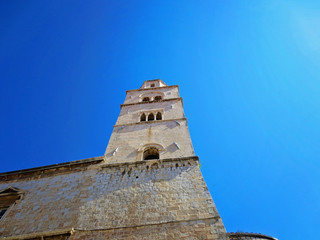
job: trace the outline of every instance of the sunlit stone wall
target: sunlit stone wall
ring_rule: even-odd
[[[134,163],[118,164],[113,165],[102,163],[62,173],[54,172],[48,174],[29,176],[25,178],[21,177],[13,181],[1,181],[0,189],[4,189],[10,186],[26,191],[24,197],[8,210],[6,214],[0,222],[0,237],[14,236],[70,229],[75,229],[70,239],[146,239],[180,239],[184,236],[188,236],[192,239],[226,239],[225,230],[201,174],[196,156],[188,158],[142,161]],[[132,235],[137,238],[127,238]]]

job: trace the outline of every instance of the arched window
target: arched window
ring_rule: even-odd
[[[154,101],[158,101],[162,100],[162,97],[160,96],[155,96],[154,99]]]
[[[159,111],[156,115],[156,120],[162,120],[162,115]]]
[[[146,121],[146,115],[143,113],[140,118],[140,121]]]
[[[160,159],[160,152],[165,152],[165,148],[160,144],[156,143],[149,143],[142,146],[138,149],[139,154],[139,158],[142,160],[159,159]]]
[[[148,116],[148,121],[153,121],[154,119],[154,114],[152,113],[151,112]]]
[[[143,155],[143,160],[159,159],[159,150],[155,147],[149,147],[151,148],[146,148],[148,149],[144,150]]]
[[[149,86],[154,87],[155,87],[155,84],[152,84]]]
[[[151,101],[150,100],[150,98],[148,97],[144,97],[142,101],[145,102]]]

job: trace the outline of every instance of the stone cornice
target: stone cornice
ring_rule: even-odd
[[[178,121],[187,121],[187,119],[185,118],[181,118],[177,119],[172,119],[160,120],[148,121],[138,122],[123,124],[114,125],[113,127],[118,127],[129,126],[133,125],[148,124],[153,124],[166,122],[175,121],[175,122]]]
[[[174,101],[181,100],[183,103],[183,99],[181,97],[177,98],[163,99],[159,101],[154,101],[142,102],[130,103],[124,104],[120,104],[120,108],[127,106],[133,105],[146,104],[161,103],[161,102]]]
[[[190,157],[172,158],[163,159],[147,160],[131,162],[113,163],[107,163],[100,166],[102,168],[112,168],[131,167],[147,165],[151,165],[155,163],[160,163],[158,164],[165,163],[173,163],[189,161],[194,162],[199,162],[199,157],[197,156],[188,156]]]
[[[142,87],[146,82],[150,82],[161,81],[165,86],[163,87],[169,86],[167,84],[160,79],[151,79],[153,80],[148,80],[144,81],[144,83],[140,86]]]
[[[178,88],[179,91],[179,86],[177,85],[173,85],[171,86],[165,86],[159,87],[145,88],[141,89],[127,90],[126,93],[131,92],[141,91],[152,90],[157,89],[172,88],[176,88],[174,87]]]
[[[37,178],[50,176],[54,174],[63,174],[72,172],[76,171],[80,171],[91,165],[103,163],[104,159],[104,155],[99,157],[96,157],[75,161],[57,164],[40,167],[20,170],[0,173],[0,181],[4,181],[2,182],[36,177]],[[198,162],[199,158],[196,156],[189,156],[191,157],[174,158],[166,159],[162,159],[143,161],[130,162],[114,163],[106,163],[100,166],[103,168],[117,168],[152,164],[157,163],[161,164],[162,163],[191,161],[192,162]]]
[[[54,173],[60,173],[64,172],[71,171],[77,168],[82,168],[99,163],[100,163],[104,160],[104,156],[101,156],[97,157],[80,160],[63,163],[33,168],[14,171],[0,173],[0,181],[16,180],[19,179],[37,176],[50,175]]]

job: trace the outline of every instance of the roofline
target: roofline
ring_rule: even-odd
[[[156,89],[171,88],[177,87],[179,91],[179,86],[177,85],[171,85],[173,86],[168,86],[156,87],[148,88],[138,89],[130,90],[126,90],[126,93],[130,92],[141,91],[152,90]]]
[[[0,178],[14,175],[28,174],[33,173],[38,171],[42,171],[56,169],[66,167],[75,167],[81,165],[91,165],[102,162],[104,160],[104,156],[98,156],[100,157],[96,157],[79,160],[68,162],[61,163],[57,164],[49,165],[38,167],[25,169],[13,171],[5,172],[0,173]]]
[[[132,162],[128,162],[112,163],[106,163],[101,165],[101,168],[105,168],[124,167],[128,167],[144,165],[148,165],[166,163],[172,163],[188,161],[194,162],[198,164],[199,162],[199,157],[197,156],[190,156],[186,157],[170,158],[163,159],[145,160],[136,161]]]
[[[167,84],[160,79],[153,79],[151,80],[145,80],[141,86],[141,87],[147,82],[160,81],[167,86]]]
[[[100,167],[105,168],[119,167],[130,166],[134,166],[146,164],[150,164],[158,162],[162,163],[165,162],[190,161],[199,162],[199,156],[192,156],[175,158],[161,159],[154,160],[129,162],[113,163],[104,162],[104,156],[99,156],[101,157],[97,157],[86,159],[58,164],[50,165],[42,167],[33,168],[15,171],[0,173],[0,182],[3,181],[3,182],[8,181],[29,178],[27,177],[41,176],[39,177],[51,176],[51,174],[63,174],[67,171],[68,172],[71,170],[75,170],[79,171],[81,168],[74,169],[76,166],[82,167],[86,167],[90,165],[101,163]],[[73,169],[69,169],[72,167]]]
[[[177,98],[175,98],[163,99],[158,101],[154,101],[138,102],[130,103],[120,104],[120,108],[127,106],[133,105],[146,104],[150,104],[163,102],[170,101],[176,101],[181,100],[179,101],[183,102],[183,98],[181,97]]]

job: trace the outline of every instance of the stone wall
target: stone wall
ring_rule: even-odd
[[[110,163],[129,162],[133,162],[142,160],[142,155],[138,151],[139,148],[146,144],[153,143],[161,144],[167,151],[160,152],[160,159],[175,158],[191,156],[194,156],[194,152],[186,120],[174,121],[155,121],[142,124],[130,125],[115,127],[111,136],[106,152],[106,160]],[[165,138],[163,135],[164,131],[166,134]],[[174,144],[175,142],[179,147],[179,148]]]
[[[162,120],[186,118],[183,111],[182,100],[179,98],[173,100],[167,101],[155,102],[145,103],[141,103],[129,105],[123,105],[116,123],[116,125],[131,124],[140,122],[140,117],[141,113],[147,113],[151,112],[155,113],[160,112],[162,113]]]
[[[144,94],[152,92],[157,93],[163,93],[160,95],[163,95],[164,99],[179,98],[179,91],[178,86],[165,86],[167,87],[152,88],[150,92],[150,88],[135,90],[131,90],[127,91],[126,97],[124,103],[127,104],[139,102],[141,101],[141,96],[145,95]]]
[[[201,239],[206,240],[225,240],[227,239],[225,234],[223,225],[221,220],[209,219],[211,220],[204,220],[185,222],[180,222],[163,224],[159,224],[147,226],[143,226],[135,228],[130,228],[109,230],[93,231],[79,231],[75,230],[75,234],[70,237],[70,240],[76,240],[93,239],[98,240],[103,239],[126,240],[169,240],[173,239],[182,240],[180,239],[189,240]]]
[[[0,237],[34,234],[40,234],[44,232],[56,231],[60,229],[76,229],[71,239],[127,239],[128,234],[136,239],[166,239],[165,236],[179,236],[174,239],[225,239],[217,236],[225,236],[225,230],[200,171],[196,157],[191,158],[144,161],[134,163],[118,164],[95,164],[84,168],[80,171],[47,175],[30,176],[12,181],[4,181],[0,183],[0,190],[11,186],[21,189],[26,192],[22,199],[9,209],[6,214],[0,221]]]

